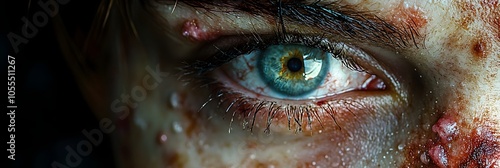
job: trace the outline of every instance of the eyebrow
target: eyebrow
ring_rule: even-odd
[[[262,16],[265,18],[272,18],[278,25],[282,34],[286,34],[285,25],[291,23],[298,25],[306,25],[326,33],[331,33],[346,39],[353,40],[357,40],[363,42],[368,41],[373,43],[380,44],[394,48],[408,47],[409,45],[413,45],[418,48],[419,44],[417,38],[421,37],[415,29],[412,23],[402,23],[395,25],[377,16],[374,12],[360,11],[356,10],[356,6],[342,5],[335,2],[325,3],[322,4],[321,1],[312,2],[308,2],[293,0],[278,0],[274,1],[266,0],[255,0],[251,1],[241,0],[214,0],[210,1],[188,0],[179,0],[177,3],[181,2],[191,7],[205,9],[211,12],[242,12],[254,15]]]

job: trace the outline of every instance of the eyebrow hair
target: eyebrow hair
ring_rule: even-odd
[[[380,44],[395,48],[407,47],[413,45],[418,48],[419,46],[417,40],[420,36],[414,27],[412,23],[403,22],[399,25],[395,25],[375,15],[374,12],[365,12],[356,10],[355,6],[341,5],[335,2],[331,2],[326,4],[321,4],[321,1],[311,2],[307,2],[295,0],[278,0],[274,1],[266,0],[255,0],[251,1],[241,0],[214,0],[210,1],[188,0],[179,0],[174,3],[180,2],[195,8],[205,9],[211,12],[242,12],[267,18],[272,17],[279,25],[280,33],[286,34],[285,24],[289,22],[299,25],[306,25],[321,30],[322,32],[331,33],[346,39],[364,41],[369,41],[373,43]],[[156,0],[160,2],[165,0]]]

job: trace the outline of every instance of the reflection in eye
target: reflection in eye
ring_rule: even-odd
[[[325,57],[324,53],[317,49],[306,48],[301,46],[287,45],[269,46],[263,53],[259,55],[258,68],[263,80],[274,90],[275,90],[286,95],[295,96],[302,95],[311,91],[317,87],[323,80],[326,75],[326,71],[330,61]]]
[[[196,74],[209,77],[211,81],[205,82],[210,84],[212,93],[207,101],[201,106],[200,110],[212,101],[217,100],[217,108],[225,116],[229,114],[231,118],[229,130],[234,119],[241,120],[244,129],[253,129],[255,125],[265,127],[265,132],[269,132],[271,121],[276,120],[281,123],[287,123],[285,127],[295,127],[297,132],[310,128],[312,121],[324,121],[329,117],[336,124],[336,118],[361,109],[366,109],[367,103],[358,99],[363,92],[372,91],[381,91],[386,90],[386,83],[373,72],[373,66],[363,67],[368,63],[357,63],[362,60],[360,54],[366,54],[343,43],[333,43],[321,37],[315,38],[299,35],[276,42],[256,41],[247,41],[242,45],[217,47],[218,53],[213,56],[212,61],[201,63],[191,64],[191,67],[196,67]],[[359,91],[354,98],[342,95]]]

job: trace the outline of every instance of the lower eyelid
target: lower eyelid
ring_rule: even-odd
[[[206,103],[217,104],[216,113],[220,113],[223,116],[230,117],[233,122],[227,124],[234,129],[240,129],[234,127],[243,127],[243,129],[251,131],[262,131],[266,132],[270,131],[280,134],[295,134],[301,131],[304,135],[319,131],[327,131],[342,130],[342,127],[361,121],[355,119],[369,114],[371,115],[379,113],[374,107],[381,107],[384,101],[388,104],[393,102],[386,99],[393,97],[386,91],[362,93],[356,91],[345,93],[338,95],[316,100],[306,100],[296,101],[261,99],[256,95],[250,91],[245,91],[245,88],[239,87],[244,90],[231,89],[226,83],[215,82],[217,83],[210,85],[213,95]],[[247,96],[252,93],[254,97]]]

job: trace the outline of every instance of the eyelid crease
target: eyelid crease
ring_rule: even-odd
[[[400,49],[404,47],[408,47],[413,44],[417,49],[420,45],[419,42],[421,37],[412,24],[394,25],[376,15],[372,12],[366,11],[358,11],[354,5],[341,5],[337,2],[333,2],[326,4],[320,4],[321,1],[310,2],[302,1],[284,0],[278,2],[257,0],[255,1],[233,1],[229,0],[209,1],[203,1],[183,0],[178,2],[194,8],[204,10],[207,12],[246,13],[255,16],[261,16],[268,19],[272,23],[277,23],[277,27],[284,29],[285,25],[297,26],[325,33],[334,34],[348,40],[356,40],[366,42],[370,42],[381,47],[390,47],[396,49]],[[285,29],[280,33],[286,33]],[[161,2],[166,0],[155,0]],[[282,18],[285,21],[281,22]]]

